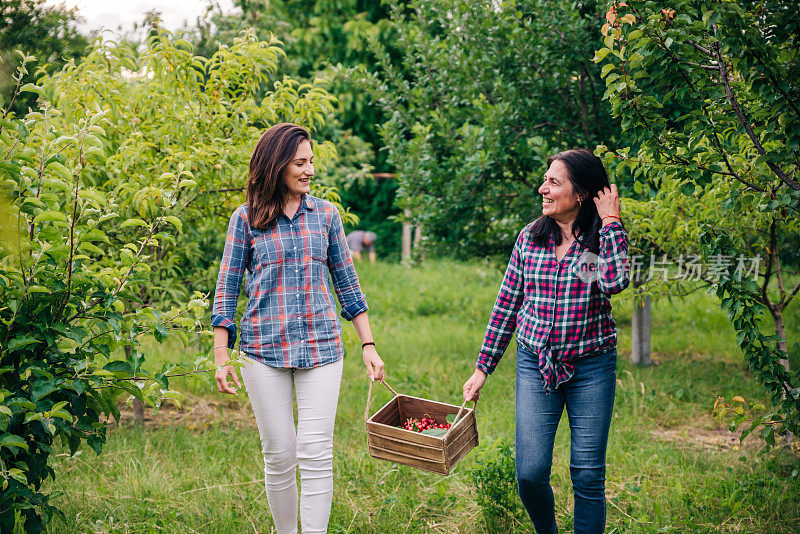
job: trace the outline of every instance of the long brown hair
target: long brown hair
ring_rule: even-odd
[[[288,190],[283,178],[285,169],[295,156],[298,147],[303,140],[311,141],[309,132],[301,126],[291,123],[280,123],[269,128],[260,138],[255,147],[250,161],[247,191],[249,221],[251,228],[265,229],[272,225],[279,216],[287,198]]]

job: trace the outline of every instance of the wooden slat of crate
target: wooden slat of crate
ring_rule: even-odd
[[[393,450],[388,450],[370,446],[369,449],[370,455],[377,458],[409,466],[444,475],[448,474],[449,470],[444,462],[433,461],[422,459],[413,455],[403,454]]]
[[[371,433],[369,437],[369,445],[381,449],[402,452],[422,459],[440,462],[445,462],[445,452],[440,439],[436,446],[428,446],[418,443],[411,443],[407,440],[400,440],[396,439],[376,433]]]

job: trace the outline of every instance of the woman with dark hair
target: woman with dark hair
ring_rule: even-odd
[[[615,391],[616,375],[616,326],[611,314],[610,296],[628,287],[627,257],[628,237],[620,221],[620,202],[615,184],[610,186],[603,164],[590,150],[575,149],[560,153],[548,159],[548,168],[539,191],[543,198],[542,217],[523,228],[516,242],[487,328],[474,373],[463,387],[464,399],[478,399],[479,391],[500,360],[516,327],[517,331],[516,408],[516,470],[519,494],[538,534],[557,532],[553,493],[550,480],[555,435],[564,407],[567,411],[571,435],[570,470],[574,494],[574,528],[576,533],[602,533],[605,525],[605,455]]]
[[[234,348],[237,334],[235,315],[243,275],[248,302],[242,317],[239,349],[245,356],[241,373],[258,425],[264,458],[266,491],[273,520],[279,534],[297,533],[298,501],[295,470],[299,465],[301,487],[300,520],[303,534],[326,533],[333,493],[332,460],[334,422],[342,372],[341,326],[331,292],[331,280],[342,307],[341,315],[352,322],[362,343],[363,361],[372,380],[383,379],[384,364],[376,351],[367,316],[368,307],[351,260],[340,215],[333,204],[309,194],[314,173],[312,144],[308,131],[296,124],[284,123],[273,126],[261,136],[251,157],[246,203],[235,210],[231,218],[218,277],[212,315],[218,391],[235,395],[239,382],[227,352]],[[295,430],[292,396],[296,395],[298,422]]]

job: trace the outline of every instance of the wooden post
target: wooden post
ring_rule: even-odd
[[[631,360],[634,365],[645,366],[651,365],[651,297],[649,295],[643,299],[635,299],[633,304],[632,323],[631,356]]]
[[[412,235],[413,227],[409,220],[411,216],[410,210],[406,209],[405,214],[406,219],[403,223],[402,232],[401,261],[405,263],[410,262],[411,258],[412,242]]]

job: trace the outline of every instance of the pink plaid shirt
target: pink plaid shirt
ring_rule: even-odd
[[[600,255],[591,255],[576,241],[561,261],[557,260],[555,254],[556,243],[551,239],[548,247],[539,247],[530,240],[529,232],[533,222],[521,231],[514,247],[486,332],[476,367],[488,374],[492,373],[506,349],[513,332],[517,327],[517,342],[539,355],[539,368],[543,377],[546,391],[552,391],[572,377],[574,360],[593,353],[607,351],[616,347],[616,326],[611,314],[610,295],[621,292],[629,285],[628,260],[628,236],[621,223],[613,222],[600,229]]]

